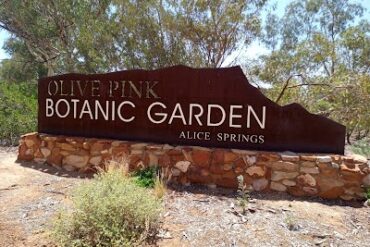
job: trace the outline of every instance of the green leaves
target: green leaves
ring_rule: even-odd
[[[352,22],[357,18],[361,18],[363,8],[357,4],[352,4],[347,0],[332,1],[306,0],[304,1],[295,1],[288,5],[283,17],[279,19],[272,14],[268,16],[263,38],[264,43],[274,50],[269,54],[261,57],[253,70],[258,71],[257,78],[262,82],[272,85],[272,87],[266,91],[270,98],[275,99],[292,75],[301,75],[288,81],[288,86],[280,103],[285,104],[293,102],[298,102],[305,106],[309,111],[326,116],[338,121],[347,127],[348,140],[355,134],[356,138],[368,135],[370,128],[370,110],[365,102],[370,102],[370,95],[368,89],[370,85],[370,23],[365,20],[359,21],[356,25]]]
[[[152,69],[179,64],[190,65],[196,67],[204,66],[211,67],[218,67],[222,65],[226,57],[235,51],[240,42],[248,44],[258,36],[260,31],[260,11],[266,0],[254,0],[246,2],[242,0],[234,1],[181,1],[158,0],[142,1],[119,1],[115,0],[93,1],[39,1],[33,0],[27,1],[16,1],[7,1],[0,6],[0,26],[13,34],[15,38],[23,45],[31,59],[25,59],[24,53],[16,53],[22,62],[30,61],[33,65],[39,63],[45,67],[48,75],[69,72],[80,72],[95,73],[134,68]]]
[[[28,132],[36,131],[37,111],[37,102],[36,83],[8,83],[0,82],[0,139],[3,144],[13,145],[17,144],[19,136]]]

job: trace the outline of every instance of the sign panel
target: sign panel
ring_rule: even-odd
[[[256,88],[250,85],[240,67],[212,69],[195,69],[183,66],[176,66],[157,70],[132,70],[101,74],[67,74],[39,79],[39,100],[38,131],[42,133],[89,137],[120,139],[124,140],[165,143],[176,145],[195,145],[200,146],[275,151],[315,152],[344,154],[345,127],[327,118],[309,113],[299,104],[280,106],[269,100]]]

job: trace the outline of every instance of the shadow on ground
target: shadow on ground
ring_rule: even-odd
[[[332,199],[330,200],[317,197],[295,197],[283,192],[249,192],[250,199],[276,201],[292,201],[311,202],[320,203],[329,206],[340,206],[358,208],[364,207],[363,201],[346,201],[338,199]],[[240,196],[237,191],[233,189],[221,188],[208,188],[207,186],[201,185],[195,184],[197,185],[186,186],[171,184],[168,189],[181,193],[185,193],[202,194],[210,196],[217,196],[221,197],[236,198]]]
[[[93,173],[83,173],[75,171],[68,171],[54,167],[44,163],[44,164],[33,162],[24,161],[16,160],[15,163],[19,164],[23,167],[27,168],[31,168],[37,170],[41,172],[48,173],[48,174],[62,177],[79,178],[91,178],[93,177]]]

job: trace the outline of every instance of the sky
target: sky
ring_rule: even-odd
[[[268,52],[268,50],[261,44],[258,41],[254,41],[253,43],[249,45],[246,49],[242,50],[243,55],[248,58],[258,57],[258,56]],[[9,55],[4,51],[3,46],[5,40],[10,37],[10,34],[6,31],[2,29],[0,29],[0,60],[4,59],[9,58]],[[271,1],[270,5],[271,4],[276,3],[276,10],[277,15],[282,16],[284,12],[285,7],[291,2],[293,1],[289,0],[274,0],[276,1]],[[370,0],[354,0],[350,2],[356,3],[360,3],[367,9],[363,17],[368,19],[369,21],[370,19]],[[235,59],[235,57],[231,56],[226,61],[226,63],[230,63],[231,61]],[[240,57],[240,52],[239,55]]]

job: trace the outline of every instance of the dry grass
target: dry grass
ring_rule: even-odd
[[[162,172],[161,175],[157,175],[154,186],[154,193],[156,197],[160,199],[163,198],[167,191],[167,182],[163,177]]]
[[[109,172],[113,171],[118,172],[125,176],[128,176],[129,174],[129,167],[130,157],[126,155],[125,156],[115,157],[114,157],[111,159],[104,162],[103,167],[98,167],[97,169],[99,173],[105,172]]]

